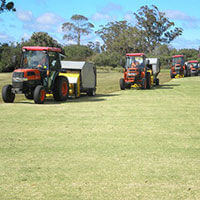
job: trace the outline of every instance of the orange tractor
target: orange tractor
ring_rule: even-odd
[[[186,76],[184,77],[189,76],[190,72],[189,68],[187,66],[186,64],[185,66],[184,55],[175,55],[173,56],[172,57],[172,62],[170,72],[170,77],[173,78],[184,78],[182,77]]]
[[[121,90],[125,90],[127,87],[128,89],[133,88],[150,89],[154,84],[159,85],[159,79],[157,78],[158,72],[157,73],[153,71],[152,65],[150,65],[150,62],[146,57],[144,53],[130,53],[126,54],[126,64],[124,68],[124,78],[121,78],[120,81],[120,86]]]
[[[190,71],[190,75],[193,76],[198,76],[200,72],[199,71],[199,62],[196,60],[191,60],[187,62],[187,65]]]
[[[19,93],[24,94],[27,99],[34,99],[34,103],[40,104],[44,103],[46,94],[53,94],[54,99],[58,101],[63,101],[67,100],[69,91],[69,82],[67,77],[60,75],[61,69],[61,64],[60,60],[61,54],[61,49],[52,47],[44,47],[31,46],[27,47],[22,47],[22,54],[21,65],[19,69],[14,70],[12,78],[12,85],[5,85],[2,90],[2,97],[4,102],[8,103],[12,103],[15,98],[15,94]]]

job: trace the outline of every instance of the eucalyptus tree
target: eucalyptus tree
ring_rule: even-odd
[[[140,30],[145,40],[148,52],[152,52],[155,48],[157,46],[160,44],[168,44],[183,33],[183,29],[178,27],[173,27],[175,26],[174,22],[170,21],[166,16],[165,12],[160,12],[158,8],[154,5],[153,4],[151,9],[146,5],[147,6],[142,6],[138,11],[138,12],[133,14],[135,15],[137,22],[136,27]]]
[[[106,26],[101,25],[99,30],[95,32],[100,36],[100,37],[104,43],[102,47],[104,51],[117,52],[123,55],[128,52],[132,51],[139,52],[137,51],[142,51],[145,47],[144,45],[142,36],[137,28],[132,26],[128,22],[124,20],[125,21],[120,21],[110,22],[105,25]]]
[[[71,22],[67,22],[62,24],[62,28],[63,32],[65,32],[63,39],[65,39],[69,41],[74,41],[78,44],[76,45],[80,45],[81,41],[81,37],[87,35],[89,35],[94,27],[94,25],[92,23],[88,22],[88,18],[82,15],[76,15],[78,14],[71,16]]]

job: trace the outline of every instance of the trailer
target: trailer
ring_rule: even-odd
[[[80,97],[81,93],[87,93],[87,95],[91,96],[95,96],[96,92],[97,78],[96,71],[96,67],[93,63],[89,62],[73,61],[61,61],[61,70],[62,68],[60,75],[63,76],[67,77],[69,82],[69,96],[71,96]]]

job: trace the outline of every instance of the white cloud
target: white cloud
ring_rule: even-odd
[[[183,12],[178,10],[166,10],[165,13],[167,17],[173,20],[177,20],[182,22],[182,26],[185,28],[190,28],[195,29],[200,28],[199,24],[200,22],[200,18],[194,17],[195,16],[190,16]]]
[[[24,11],[20,10],[22,11],[18,11],[17,10],[16,15],[18,19],[24,22],[29,22],[33,20],[33,15],[31,11]]]
[[[176,39],[170,44],[173,46],[178,49],[188,48],[192,48],[199,49],[200,45],[200,39],[196,39],[192,40],[186,39],[184,37],[180,37]]]
[[[9,35],[4,32],[1,32],[0,35],[0,42],[4,42],[2,43],[7,42],[5,43],[12,41],[14,41],[14,38],[13,37]]]
[[[100,10],[100,13],[105,14],[107,14],[113,12],[118,11],[118,12],[123,10],[121,5],[111,2],[109,3]]]
[[[58,28],[64,21],[64,19],[57,15],[53,13],[47,12],[49,13],[45,13],[38,17],[37,18],[33,16],[31,12],[26,12],[24,11],[19,14],[18,17],[22,22],[23,20],[23,28],[27,30],[32,32],[35,31],[43,31],[47,32],[49,31],[56,32]]]
[[[178,20],[189,21],[193,20],[195,18],[190,16],[189,16],[185,13],[181,11],[177,10],[166,10],[165,12],[166,16],[172,19]]]
[[[103,14],[98,12],[96,13],[92,16],[92,20],[95,21],[99,21],[104,20],[109,21],[113,19],[110,15],[107,14]]]
[[[47,25],[45,24],[50,25],[55,25],[61,22],[62,20],[63,22],[63,18],[59,17],[61,16],[56,15],[53,13],[44,13],[44,14],[36,19],[36,21],[37,23]]]

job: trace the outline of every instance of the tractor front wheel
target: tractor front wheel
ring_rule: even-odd
[[[56,79],[55,83],[53,95],[55,100],[58,101],[66,101],[68,97],[69,93],[69,83],[67,78],[65,77],[60,76]]]
[[[33,100],[34,99],[33,94],[33,92],[27,92],[26,94],[25,92],[25,97],[30,100]]]
[[[123,78],[121,78],[120,81],[120,88],[121,90],[125,90],[125,82]]]
[[[33,98],[34,96],[34,102],[37,104],[43,104],[46,96],[46,92],[43,86],[39,85],[35,88]]]
[[[141,89],[146,89],[147,87],[147,82],[146,78],[144,78],[143,77],[142,82],[141,86],[142,84]]]
[[[15,98],[15,95],[12,91],[12,85],[5,85],[2,90],[2,97],[4,102],[7,103],[13,103]]]
[[[170,71],[170,76],[171,78],[175,78],[175,77],[171,70]]]

